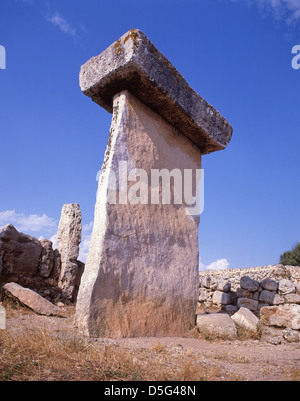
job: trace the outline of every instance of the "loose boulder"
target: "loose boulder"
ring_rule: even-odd
[[[235,322],[236,325],[241,327],[251,332],[255,333],[258,331],[259,325],[259,320],[249,309],[242,307],[230,318]]]
[[[196,326],[201,334],[208,337],[222,339],[232,339],[236,338],[237,334],[237,330],[233,320],[227,314],[219,313],[213,313],[209,314],[197,315]]]
[[[283,279],[279,281],[279,285],[278,290],[279,288],[279,294],[284,294],[282,295],[288,294],[295,293],[295,286],[293,282],[287,279]]]
[[[16,283],[6,283],[3,287],[4,296],[16,301],[21,304],[29,308],[35,312],[41,315],[50,316],[61,316],[60,308],[54,305],[38,294],[34,291],[27,288],[21,286]]]
[[[215,291],[212,299],[214,304],[228,305],[232,303],[232,297],[230,294],[220,291]]]
[[[240,287],[251,292],[254,292],[258,290],[259,288],[259,283],[256,281],[252,279],[248,276],[243,276],[240,281]]]

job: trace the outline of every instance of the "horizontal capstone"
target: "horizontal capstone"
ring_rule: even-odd
[[[190,87],[182,76],[160,51],[156,49],[149,39],[139,30],[134,29],[125,34],[99,55],[90,59],[81,67],[80,76],[80,86],[84,94],[92,98],[92,100],[112,114],[113,96],[126,89],[160,115],[180,132],[189,138],[200,150],[202,154],[224,149],[230,141],[232,134],[232,127],[218,112]]]

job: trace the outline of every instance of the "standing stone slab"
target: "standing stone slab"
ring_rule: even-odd
[[[171,186],[171,201],[164,203],[161,197],[161,189],[158,184],[159,202],[152,202],[152,191],[154,187],[150,181],[152,170],[179,171],[182,175],[186,169],[196,172],[201,169],[201,152],[206,153],[226,147],[231,135],[231,127],[220,115],[191,89],[177,71],[140,31],[134,30],[125,35],[99,56],[88,61],[81,69],[80,81],[82,90],[96,102],[113,113],[109,139],[100,177],[95,212],[95,218],[89,254],[79,290],[76,309],[75,324],[84,335],[95,336],[124,337],[181,335],[194,325],[199,283],[198,266],[199,257],[198,246],[198,235],[199,213],[190,213],[186,203],[174,201],[178,193],[174,182]],[[199,185],[198,177],[193,188],[194,196]]]
[[[58,286],[62,291],[62,296],[66,299],[70,300],[72,299],[75,287],[78,268],[77,261],[79,254],[79,247],[81,240],[81,232],[82,228],[81,217],[81,211],[78,204],[65,204],[62,209],[60,221],[57,235],[56,260],[59,260],[59,266],[55,268],[58,270],[59,277],[58,280]]]
[[[118,168],[120,161],[127,160],[130,171],[133,167],[150,169],[201,168],[201,159],[198,149],[159,116],[126,91],[115,97],[114,113],[110,134],[110,147],[106,153],[100,181],[95,212],[95,221],[89,253],[77,300],[77,326],[87,334],[95,336],[160,336],[181,334],[194,324],[198,290],[198,228],[199,218],[187,215],[185,205],[120,204],[109,204],[106,196],[109,172]]]

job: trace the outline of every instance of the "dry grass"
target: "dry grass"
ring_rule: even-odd
[[[108,347],[102,349],[98,349],[91,344],[86,343],[80,339],[61,339],[50,336],[45,330],[33,330],[23,334],[13,336],[6,332],[0,332],[0,380],[102,380],[136,380],[140,379],[139,372],[139,365],[133,362],[131,357],[125,352]]]
[[[66,319],[40,317],[21,307],[10,304],[6,308],[9,324],[9,330],[0,330],[0,381],[116,381],[213,381],[226,380],[235,381],[249,379],[249,373],[253,379],[269,379],[300,381],[299,358],[299,348],[294,344],[292,356],[288,357],[283,354],[277,355],[277,349],[269,346],[243,346],[241,341],[236,345],[230,341],[225,343],[220,340],[203,341],[198,331],[193,329],[183,338],[174,340],[156,339],[152,342],[147,341],[125,342],[109,339],[89,339],[76,336],[72,323],[74,308],[66,309]],[[245,333],[239,331],[240,338],[245,338]],[[255,351],[260,353],[252,354],[251,350]]]
[[[49,380],[82,381],[90,381],[131,380],[135,381],[146,380],[181,381],[190,380],[195,381],[218,380],[220,376],[220,368],[200,363],[188,352],[184,355],[175,354],[165,346],[158,344],[149,349],[141,349],[138,353],[128,349],[121,349],[116,345],[105,346],[83,340],[78,338],[66,339],[52,336],[44,330],[28,330],[24,333],[12,335],[6,331],[0,331],[0,381],[45,381]]]

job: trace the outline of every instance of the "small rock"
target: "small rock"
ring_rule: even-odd
[[[273,301],[273,305],[279,305],[284,303],[284,299],[283,296],[279,295],[280,294],[275,294]]]
[[[274,298],[276,294],[273,292],[267,290],[263,290],[260,294],[259,299],[260,302],[266,303],[270,305],[273,305]]]
[[[238,310],[237,306],[233,305],[226,305],[224,308],[224,309],[230,316],[237,312]]]
[[[218,304],[227,305],[232,303],[232,298],[230,294],[220,291],[215,291],[213,295],[212,300],[214,304]]]
[[[245,328],[245,329],[255,333],[258,331],[259,323],[259,319],[247,308],[243,307],[230,318],[239,326]]]
[[[278,290],[279,288],[279,294],[284,294],[282,295],[293,293],[295,293],[295,286],[293,282],[287,279],[283,279],[279,281],[279,285]]]
[[[257,301],[259,300],[259,297],[261,292],[257,291],[253,293],[253,299]]]
[[[213,338],[228,339],[232,339],[236,338],[237,334],[237,330],[233,321],[227,314],[219,313],[213,313],[211,314],[197,315],[196,325],[200,333]]]
[[[300,304],[300,296],[299,294],[295,294],[291,293],[292,294],[288,294],[284,296],[284,299],[285,303],[298,304]]]
[[[252,299],[244,298],[239,298],[237,302],[237,304],[238,308],[239,308],[243,307],[251,310],[252,311],[257,311],[258,307],[258,301]]]
[[[240,281],[240,287],[251,292],[254,292],[258,290],[259,288],[259,283],[256,281],[252,279],[248,276],[243,276]]]
[[[282,338],[281,336],[277,336],[275,337],[265,337],[264,340],[269,343],[275,345],[280,345],[282,342]]]
[[[284,339],[288,342],[294,343],[295,342],[300,342],[300,332],[298,331],[287,328],[288,329],[283,330],[283,335]]]
[[[207,300],[210,296],[208,290],[204,288],[200,288],[199,293],[198,301],[201,302],[203,302]]]
[[[231,288],[231,283],[225,280],[221,279],[217,280],[213,280],[211,283],[210,288],[214,290],[221,291],[227,293]]]
[[[210,276],[206,276],[202,278],[201,285],[203,287],[209,289],[211,284],[211,278]]]
[[[248,290],[244,289],[243,289],[239,287],[238,289],[237,287],[236,293],[238,298],[245,298],[252,299],[253,297],[253,293]]]
[[[260,286],[265,290],[272,291],[277,291],[278,287],[278,283],[274,280],[269,278],[266,278],[260,282]]]

